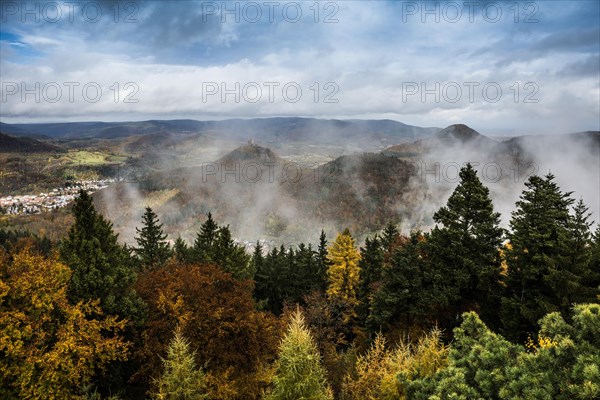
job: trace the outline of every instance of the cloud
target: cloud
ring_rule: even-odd
[[[560,75],[566,76],[583,77],[593,77],[598,78],[600,71],[600,58],[592,55],[593,56],[586,56],[585,59],[566,64],[560,71]]]
[[[481,2],[471,18],[463,4],[461,17],[454,23],[445,2],[438,6],[437,16],[425,13],[435,9],[436,2],[361,2],[357,1],[300,3],[299,15],[293,3],[282,2],[271,10],[259,2],[125,2],[101,1],[102,17],[92,23],[82,4],[73,10],[73,22],[65,16],[55,23],[23,21],[19,15],[6,16],[0,48],[1,82],[24,82],[27,86],[57,82],[99,83],[105,93],[112,94],[115,82],[124,96],[123,86],[130,81],[138,85],[137,103],[124,103],[108,96],[95,103],[82,101],[49,103],[24,101],[17,94],[2,104],[2,120],[13,121],[84,118],[112,120],[125,115],[134,120],[148,115],[166,119],[172,113],[193,118],[274,116],[279,115],[326,116],[345,118],[382,116],[413,124],[441,127],[460,120],[488,129],[507,128],[542,133],[558,125],[569,131],[599,129],[600,109],[597,71],[600,53],[598,6],[585,2],[535,2],[536,9],[526,9],[526,4],[518,3],[518,12],[507,3]],[[276,82],[280,85],[272,102],[265,93],[260,101],[250,101],[240,91],[240,101],[230,94],[223,103],[220,93],[203,102],[203,84],[214,82],[228,88],[256,83],[266,91],[264,83]],[[457,85],[464,90],[468,82],[479,83],[473,102],[465,90],[458,101],[449,101],[445,90]],[[403,85],[413,82],[427,90],[440,85],[437,95],[403,97]],[[300,85],[303,97],[297,102],[290,102],[279,89],[290,82]],[[496,83],[503,91],[498,102],[489,102],[479,88]],[[494,4],[501,6],[501,18],[494,22],[482,11]],[[525,97],[536,91],[524,87],[528,82],[537,85],[536,103],[524,103]],[[418,12],[407,15],[407,3],[419,5]],[[539,22],[526,24],[525,17],[533,15]],[[531,115],[543,116],[543,120],[531,120]],[[9,45],[22,42],[24,47]],[[581,116],[575,121],[569,115]]]

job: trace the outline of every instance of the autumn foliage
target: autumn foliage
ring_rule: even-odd
[[[354,314],[354,309],[358,304],[357,294],[360,280],[360,268],[359,266],[360,254],[356,248],[354,240],[348,230],[346,230],[338,235],[335,240],[328,249],[328,259],[330,264],[327,273],[328,282],[327,293],[329,299],[339,302],[347,306],[348,310],[343,316],[346,323]]]
[[[97,301],[80,302],[73,306],[67,299],[67,288],[71,275],[71,270],[54,257],[46,258],[32,253],[30,249],[25,248],[8,259],[3,259],[0,268],[0,364],[1,380],[0,397],[26,399],[82,399],[84,386],[91,381],[97,370],[102,370],[110,361],[126,359],[127,344],[118,336],[125,322],[112,317],[104,317]]]
[[[321,364],[321,358],[316,344],[300,310],[296,310],[292,315],[285,335],[280,344],[279,355],[275,365],[275,374],[272,379],[272,390],[265,399],[270,400],[289,400],[296,399],[329,400],[333,398],[332,392],[328,385],[324,369]]]
[[[269,364],[275,357],[281,329],[278,321],[272,314],[256,311],[250,281],[240,282],[214,265],[187,265],[172,261],[162,268],[146,272],[140,276],[136,286],[138,293],[148,305],[148,319],[142,337],[142,344],[135,354],[141,365],[135,379],[149,383],[160,376],[163,370],[161,357],[166,357],[168,344],[173,336],[173,329],[179,325],[182,334],[189,340],[191,348],[196,351],[196,365],[206,367],[208,383],[212,385],[212,398],[257,398],[267,382]]]
[[[472,399],[599,399],[600,390],[600,226],[592,235],[589,209],[560,190],[552,175],[530,178],[511,218],[509,232],[502,229],[488,192],[471,165],[461,169],[461,181],[445,206],[432,216],[437,225],[429,231],[402,232],[392,223],[363,241],[356,241],[347,229],[328,244],[323,230],[316,248],[310,244],[261,250],[260,242],[251,254],[235,241],[228,226],[219,226],[208,213],[193,245],[179,238],[171,248],[156,215],[148,208],[136,250],[120,243],[111,223],[96,211],[91,197],[82,193],[73,208],[75,223],[60,244],[23,232],[0,231],[0,399],[98,400],[295,399],[409,399],[413,400]]]

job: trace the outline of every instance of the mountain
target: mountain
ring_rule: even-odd
[[[336,143],[343,139],[351,139],[358,142],[366,142],[379,141],[390,144],[432,135],[439,131],[439,128],[424,128],[413,126],[390,120],[347,120],[288,117],[278,117],[274,118],[234,119],[217,121],[175,120],[155,120],[132,122],[82,122],[31,124],[2,124],[2,130],[18,136],[36,134],[57,138],[77,139],[86,138],[97,138],[112,139],[160,133],[168,133],[182,135],[213,135],[220,138],[239,140],[246,140],[253,138],[262,142],[274,142],[283,141],[288,142],[309,141],[315,143]]]
[[[262,164],[282,164],[285,162],[279,156],[274,153],[271,149],[259,146],[250,141],[247,145],[239,147],[216,161],[217,164],[221,164],[227,166],[231,166],[237,163],[247,164],[251,163]]]
[[[454,124],[456,125],[451,125],[438,132],[435,136],[435,138],[444,143],[453,143],[458,142],[467,143],[471,143],[479,141],[485,141],[487,138],[475,130],[463,124]]]
[[[386,149],[385,153],[408,157],[413,157],[427,153],[440,151],[447,152],[451,149],[455,150],[460,149],[467,149],[480,152],[485,151],[489,151],[499,143],[481,134],[480,133],[464,124],[457,124],[451,125],[441,130],[430,137],[412,142],[391,146]]]
[[[45,143],[29,137],[14,137],[0,132],[0,153],[46,153],[65,152],[65,150],[57,146]]]

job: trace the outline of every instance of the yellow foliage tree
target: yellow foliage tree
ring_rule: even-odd
[[[395,400],[407,398],[407,386],[410,382],[430,376],[447,365],[448,349],[441,341],[441,332],[436,329],[418,339],[417,343],[412,344],[404,342],[392,349],[387,349],[385,338],[381,335],[377,336],[368,352],[357,359],[355,376],[348,376],[344,385],[344,391],[350,399]]]
[[[348,229],[337,235],[336,240],[329,246],[327,258],[330,264],[327,273],[328,282],[327,295],[330,300],[339,302],[348,307],[351,311],[344,316],[346,320],[352,317],[354,308],[358,303],[357,294],[360,278],[360,268],[359,266],[360,254]]]
[[[82,400],[85,385],[89,384],[96,371],[102,370],[109,361],[125,359],[127,346],[119,336],[125,321],[117,321],[114,317],[103,318],[97,301],[70,305],[66,293],[71,274],[70,269],[55,258],[47,258],[33,254],[29,248],[24,248],[10,258],[0,258],[0,398]]]

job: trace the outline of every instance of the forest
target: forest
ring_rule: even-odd
[[[392,223],[360,245],[347,229],[328,239],[322,230],[319,243],[263,249],[258,241],[252,254],[234,240],[230,227],[206,215],[193,243],[165,235],[159,216],[148,206],[137,229],[136,246],[121,245],[110,221],[95,209],[92,197],[82,190],[72,206],[73,224],[58,242],[26,231],[0,230],[0,399],[108,400],[127,399],[183,400],[206,399],[465,399],[600,399],[600,224],[594,225],[587,204],[559,187],[552,174],[529,177],[512,212],[508,229],[502,228],[487,187],[480,180],[470,163],[461,169],[459,182],[446,203],[432,216],[436,226],[429,231],[402,232]]]

